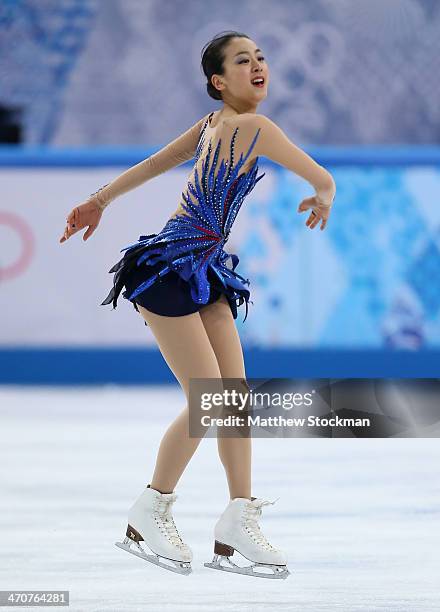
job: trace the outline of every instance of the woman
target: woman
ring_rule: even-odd
[[[202,51],[202,67],[207,78],[207,92],[213,99],[222,101],[222,109],[209,114],[161,150],[128,170],[93,194],[69,214],[61,243],[87,226],[83,239],[87,240],[97,228],[104,210],[113,199],[186,160],[195,159],[182,200],[159,234],[142,235],[137,242],[124,248],[126,255],[109,270],[114,274],[113,286],[103,304],[116,303],[121,289],[150,328],[164,357],[188,398],[190,378],[236,379],[245,383],[246,378],[242,348],[234,321],[237,316],[237,306],[249,301],[248,281],[236,272],[238,257],[223,250],[242,201],[264,175],[258,176],[258,156],[264,155],[309,181],[317,194],[302,200],[298,212],[311,211],[306,223],[309,228],[325,228],[335,194],[335,183],[329,172],[291,142],[280,128],[266,117],[257,113],[257,107],[267,96],[269,69],[263,54],[254,41],[243,33],[229,31],[218,34]],[[175,527],[171,507],[176,498],[175,486],[203,437],[189,437],[189,405],[166,430],[161,442],[152,480],[130,509],[126,537],[121,547],[161,566],[184,574],[191,571],[192,552]],[[209,567],[264,577],[285,578],[288,574],[286,556],[267,542],[258,524],[262,506],[273,503],[251,496],[251,440],[249,436],[225,437],[218,435],[218,450],[228,481],[230,501],[215,527],[214,562]],[[237,567],[229,558],[235,550],[254,563],[246,568]],[[143,540],[156,555],[147,555],[140,544]],[[272,574],[257,572],[260,565],[271,569]],[[224,558],[229,566],[220,564]],[[159,556],[171,563],[161,562]],[[225,264],[231,259],[232,267]]]

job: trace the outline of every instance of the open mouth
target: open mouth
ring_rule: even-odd
[[[251,80],[251,84],[255,86],[260,88],[264,87],[265,81],[266,80],[262,77],[255,77],[255,78]]]

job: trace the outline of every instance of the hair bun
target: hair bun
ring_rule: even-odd
[[[202,50],[202,54],[201,67],[207,79],[206,87],[208,95],[215,100],[223,100],[221,92],[215,88],[210,80],[213,74],[217,74],[224,75],[224,69],[223,65],[224,57],[224,49],[231,39],[236,38],[250,38],[245,33],[230,30],[219,32],[210,42],[206,44]]]

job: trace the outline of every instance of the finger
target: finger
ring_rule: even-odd
[[[77,222],[75,220],[75,210],[73,210],[69,215],[66,221],[67,225],[68,228],[77,226]]]
[[[321,215],[319,215],[315,214],[315,216],[310,226],[311,229],[314,229],[318,224],[322,218]]]
[[[69,214],[66,220],[67,225],[72,225],[70,226],[76,227],[79,225],[80,219],[80,212],[78,207],[75,207]]]
[[[308,204],[303,201],[299,206],[297,211],[301,213],[304,212],[310,208],[310,204]]]
[[[64,234],[64,239],[66,240],[68,239],[79,230],[77,229],[72,228],[70,224],[68,224],[65,229]]]
[[[79,223],[79,209],[77,208],[76,207],[73,211],[73,216],[71,224],[74,229]]]
[[[97,226],[95,224],[94,226],[90,225],[85,233],[83,237],[84,242],[85,241],[92,235],[95,230]]]
[[[68,235],[69,237],[74,235],[76,233],[82,229],[79,224],[77,225],[74,224],[76,223],[71,223],[73,224],[68,225]]]
[[[306,222],[306,226],[310,226],[315,217],[315,214],[312,210]]]
[[[324,230],[324,227],[325,229],[327,223],[327,219],[323,219],[320,229],[322,230],[320,231]]]

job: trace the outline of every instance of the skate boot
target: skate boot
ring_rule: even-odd
[[[191,561],[193,556],[190,548],[183,541],[174,523],[171,507],[177,497],[176,493],[163,494],[148,485],[144,491],[129,510],[127,531],[125,539],[121,542],[114,543],[119,547],[128,552],[140,557],[165,569],[182,574],[187,575],[192,572]],[[154,554],[150,554],[140,545],[141,541],[145,543]]]
[[[280,579],[286,579],[290,573],[287,568],[287,559],[284,553],[271,545],[261,531],[258,520],[261,515],[263,505],[273,505],[277,500],[272,502],[253,497],[251,499],[245,498],[235,498],[231,500],[215,526],[214,532],[215,536],[214,555],[212,563],[204,563],[205,567],[263,578]],[[232,562],[230,558],[235,550],[253,563],[248,566],[242,567]],[[221,565],[223,560],[227,565]]]

